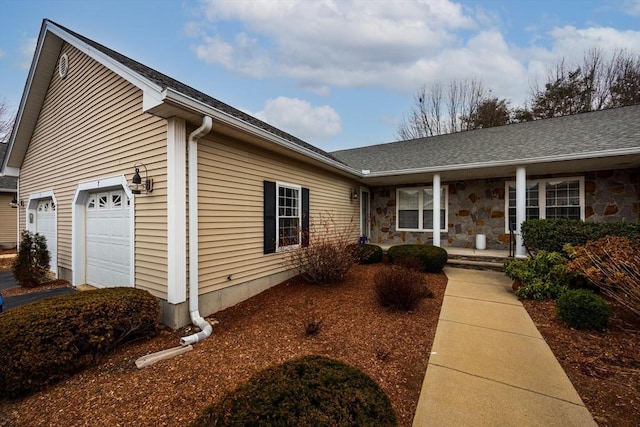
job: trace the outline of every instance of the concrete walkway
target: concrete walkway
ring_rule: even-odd
[[[526,311],[511,290],[511,282],[503,273],[452,268],[446,267],[445,272],[449,278],[432,350],[413,423],[413,427],[434,426],[560,426],[597,426],[568,378]]]

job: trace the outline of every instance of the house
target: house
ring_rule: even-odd
[[[86,283],[97,287],[132,286],[148,290],[161,301],[163,322],[175,328],[191,322],[202,326],[202,317],[244,300],[293,275],[284,262],[285,250],[307,244],[304,232],[321,214],[329,211],[338,224],[345,226],[355,219],[354,242],[359,232],[379,244],[411,242],[471,247],[477,234],[486,235],[489,247],[504,247],[511,217],[514,226],[526,217],[570,216],[592,221],[615,220],[635,221],[638,217],[640,148],[640,106],[430,138],[328,153],[51,21],[44,20],[2,171],[19,177],[19,228],[45,234],[52,256],[51,271],[77,285]]]
[[[12,249],[16,247],[17,237],[17,211],[15,202],[17,195],[17,177],[5,176],[0,172],[0,249]],[[0,142],[0,159],[4,159],[8,144]]]
[[[636,222],[639,217],[640,183],[640,105],[562,117],[340,151],[332,154],[365,174],[362,181],[371,191],[371,241],[378,244],[431,243],[441,246],[472,248],[478,234],[485,235],[488,248],[507,249],[511,233],[523,220],[535,218],[571,218],[597,222],[627,221]],[[524,255],[524,248],[518,244],[519,255]],[[518,200],[522,205],[518,216]],[[433,229],[439,229],[440,233],[433,234]]]

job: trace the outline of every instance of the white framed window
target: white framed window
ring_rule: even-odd
[[[579,219],[584,220],[585,203],[584,198],[584,177],[569,177],[567,178],[552,178],[526,181],[526,219],[537,219],[556,218]],[[505,198],[507,216],[504,230],[516,229],[516,198],[515,181],[506,182],[506,191],[509,197]]]
[[[108,193],[99,193],[97,197],[98,201],[97,208],[99,210],[107,210],[109,209],[109,205],[108,200],[109,200]]]
[[[433,231],[433,220],[434,216],[433,203],[433,187],[412,187],[410,188],[398,188],[396,191],[396,206],[397,230],[402,231]],[[447,231],[448,205],[448,185],[442,185],[440,191],[440,231]]]
[[[87,199],[87,210],[96,210],[96,195],[94,194],[90,194]]]
[[[276,210],[277,218],[276,223],[277,249],[292,248],[296,248],[300,246],[301,240],[301,213],[302,209],[301,190],[300,186],[278,182],[276,185]]]

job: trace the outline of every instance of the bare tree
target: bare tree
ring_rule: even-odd
[[[446,87],[442,83],[437,83],[430,86],[423,85],[413,96],[413,104],[408,114],[398,128],[397,135],[402,140],[427,137],[444,134],[457,132],[468,129],[469,121],[464,119],[475,114],[479,106],[487,97],[488,92],[479,79],[467,79],[465,80],[451,80]]]
[[[600,48],[592,48],[585,52],[581,64],[569,65],[564,57],[556,63],[555,68],[548,70],[546,83],[543,90],[536,84],[532,87],[530,104],[531,108],[518,109],[515,115],[517,121],[523,121],[568,115],[577,113],[631,105],[640,103],[640,55],[630,53],[624,50],[616,51],[608,58]]]
[[[8,104],[5,98],[0,98],[0,143],[4,143],[8,142],[15,120],[15,113],[11,112]]]

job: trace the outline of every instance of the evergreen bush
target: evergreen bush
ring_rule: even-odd
[[[550,252],[562,252],[565,243],[575,246],[585,245],[588,241],[597,240],[606,236],[617,236],[626,237],[631,239],[640,236],[640,223],[615,222],[611,223],[596,223],[567,219],[531,219],[522,223],[522,234],[525,246],[532,252],[543,250]]]
[[[94,363],[97,357],[108,352],[117,346],[132,339],[153,335],[157,330],[160,313],[159,302],[149,292],[138,289],[120,287],[86,291],[44,299],[33,303],[15,308],[0,314],[0,397],[15,397],[37,391],[68,376]]]
[[[45,236],[25,230],[21,234],[21,239],[17,256],[13,264],[12,269],[14,277],[20,286],[27,287],[33,287],[37,286],[47,279],[47,274],[50,267],[50,254],[48,250]]]
[[[591,329],[599,331],[604,331],[607,326],[608,320],[612,312],[605,300],[591,291],[582,289],[568,290],[560,296],[556,302],[558,314],[568,326],[578,329]]]
[[[427,245],[408,244],[410,245],[402,245],[392,246],[387,252],[390,263],[406,266],[410,266],[414,264],[419,265],[422,270],[431,273],[436,273],[441,272],[448,259],[448,255],[445,249],[439,247]]]
[[[361,371],[344,363],[321,356],[307,356],[286,362],[278,366],[267,369],[255,375],[246,383],[222,397],[220,401],[202,410],[198,417],[190,424],[195,427],[266,426],[396,426],[398,422],[389,399],[375,382]]]

